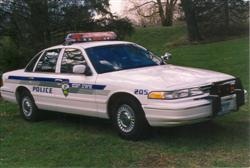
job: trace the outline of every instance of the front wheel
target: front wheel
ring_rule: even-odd
[[[144,138],[148,135],[149,127],[149,126],[145,117],[145,115],[141,105],[134,100],[129,98],[130,99],[124,99],[118,100],[118,101],[114,106],[112,119],[113,117],[113,123],[115,126],[120,136],[125,139],[132,140],[139,140]]]
[[[20,108],[20,112],[23,118],[28,121],[37,121],[41,119],[41,115],[36,105],[35,104],[34,100],[30,93],[26,92],[23,92],[21,95],[19,103]]]

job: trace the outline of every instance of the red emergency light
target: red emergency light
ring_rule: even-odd
[[[116,40],[117,38],[117,36],[115,32],[89,32],[85,33],[71,33],[66,36],[65,40],[66,44],[76,43],[80,42],[84,42],[99,41],[103,41]]]

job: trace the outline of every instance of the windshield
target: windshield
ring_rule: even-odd
[[[144,67],[151,66],[155,66],[161,64],[161,60],[150,52],[142,48],[132,44],[120,44],[116,45],[111,45],[94,47],[86,49],[86,52],[89,57],[89,58],[97,72],[98,73],[103,73],[122,70],[129,69]]]

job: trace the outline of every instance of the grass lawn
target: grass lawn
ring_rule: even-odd
[[[0,101],[0,167],[26,167],[30,166],[35,167],[66,167],[70,166],[99,167],[207,167],[220,167],[224,166],[231,167],[250,166],[250,143],[249,138],[250,124],[250,113],[247,105],[243,106],[238,112],[222,117],[217,118],[211,123],[206,123],[170,128],[159,128],[155,129],[151,138],[147,140],[138,142],[132,142],[123,140],[118,137],[112,127],[110,122],[106,120],[85,117],[62,115],[56,115],[45,121],[34,123],[30,123],[23,120],[19,114],[17,106],[6,102]],[[163,54],[167,50],[173,53],[173,58],[170,63],[186,66],[197,67],[215,70],[238,76],[241,78],[245,87],[249,86],[249,76],[248,71],[249,61],[248,57],[249,47],[248,38],[243,37],[232,40],[207,44],[176,46],[171,44],[183,40],[185,36],[185,29],[181,26],[172,28],[148,28],[139,30],[131,37],[127,40],[137,42],[153,51],[159,55]]]

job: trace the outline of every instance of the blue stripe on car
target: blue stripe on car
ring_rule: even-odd
[[[107,86],[103,85],[92,85],[92,89],[97,90],[105,90],[103,89]]]
[[[58,78],[50,78],[36,77],[30,77],[16,76],[9,76],[8,80],[9,79],[16,80],[31,81],[47,82],[56,82],[56,79]],[[62,81],[65,81],[66,82],[70,80],[66,79],[62,79]]]
[[[16,76],[9,76],[8,79],[13,80],[29,81],[47,82],[57,82],[58,78],[52,78],[36,77],[32,77]],[[98,90],[105,90],[103,89],[107,86],[105,85],[88,84],[80,84],[83,85],[87,85],[91,86],[91,89]],[[62,82],[66,82],[67,83],[71,86],[75,84],[78,84],[76,83],[69,83],[69,80],[67,79],[62,79],[61,78]]]

